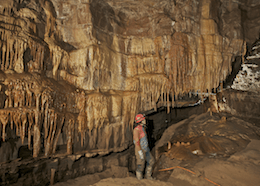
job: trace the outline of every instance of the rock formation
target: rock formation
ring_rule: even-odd
[[[242,14],[247,13],[247,8],[241,9],[244,5],[253,9],[259,7],[252,2],[212,0],[167,0],[159,1],[155,0],[143,1],[125,0],[121,1],[113,0],[79,0],[75,1],[63,0],[6,0],[0,2],[0,24],[1,76],[0,107],[1,135],[3,142],[18,135],[23,143],[28,144],[28,148],[33,148],[33,156],[37,158],[42,150],[46,157],[56,152],[57,146],[66,145],[68,154],[81,152],[86,154],[95,152],[101,154],[125,150],[132,143],[131,134],[134,117],[136,113],[158,108],[163,106],[169,109],[175,106],[175,100],[190,92],[210,93],[216,90],[232,71],[232,63],[237,56],[243,56],[246,52],[246,39],[252,41],[249,37],[245,38],[245,25],[249,24],[251,18],[249,14],[246,20],[242,19]],[[15,132],[7,133],[7,127]]]

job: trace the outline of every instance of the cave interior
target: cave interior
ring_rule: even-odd
[[[114,165],[127,167],[130,172],[135,172],[135,162],[132,134],[135,115],[141,113],[146,115],[150,147],[157,160],[166,150],[169,157],[187,159],[199,155],[210,155],[217,153],[225,158],[246,147],[249,141],[245,136],[260,139],[259,125],[260,111],[260,23],[260,2],[256,0],[143,0],[139,1],[129,0],[0,0],[0,154],[0,185],[7,185],[22,182],[28,185],[44,185],[68,180],[84,175],[102,172]],[[221,145],[220,136],[228,136],[237,143],[228,143],[237,147],[230,151],[229,146]],[[236,134],[227,131],[237,131],[244,136],[235,138]],[[185,156],[183,151],[176,150],[177,147],[185,147]],[[211,146],[197,144],[204,144],[206,140]],[[241,121],[251,122],[250,126]],[[225,122],[231,124],[221,127]],[[251,128],[255,133],[244,128]]]

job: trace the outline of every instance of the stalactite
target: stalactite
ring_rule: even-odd
[[[20,82],[20,86],[18,87],[20,87],[19,94],[19,105],[17,106],[21,107],[25,106],[25,98],[24,83],[22,82]]]
[[[1,70],[4,71],[5,69],[5,63],[6,59],[5,61],[6,53],[6,43],[3,43],[2,50],[2,63]]]
[[[167,108],[167,113],[170,113],[170,96],[169,98],[170,93],[168,91],[167,93],[167,104],[166,102]]]
[[[41,111],[43,112],[47,110],[48,109],[44,109],[44,107],[48,107],[50,95],[49,92],[45,91],[41,94]]]
[[[67,154],[72,154],[72,147],[74,135],[73,136],[74,132],[74,123],[75,125],[74,120],[73,118],[68,118],[67,134]]]
[[[42,47],[40,55],[40,61],[41,63],[40,64],[41,70],[44,70],[44,64],[43,66],[44,62],[44,53],[45,49],[46,48]]]
[[[20,134],[22,141],[22,145],[24,143],[24,139],[26,134],[25,134],[27,119],[27,114],[25,110],[21,113],[22,128],[20,132],[22,134]]]
[[[33,111],[29,111],[28,116],[28,120],[29,124],[28,129],[28,149],[31,149],[31,132],[34,121],[33,119],[34,117],[34,112]]]
[[[26,106],[30,106],[28,107],[32,106],[32,90],[31,92],[29,85],[30,87],[29,83],[25,83],[26,98]]]
[[[50,129],[50,134],[48,142],[50,143],[50,151],[54,150],[51,148],[53,148],[53,144],[55,136],[55,135],[57,128],[57,118],[58,116],[56,112],[55,114],[54,121],[54,125],[52,129],[51,131]]]
[[[122,121],[123,124],[122,129],[122,140],[121,144],[123,145],[125,142],[125,132],[127,127],[129,127],[131,129],[133,128],[134,118],[136,114],[139,110],[136,110],[139,108],[138,105],[139,104],[138,99],[140,98],[138,94],[136,92],[135,94],[129,95],[130,94],[125,94],[123,97],[123,105],[124,105],[122,113],[123,116]]]
[[[16,127],[16,134],[17,136],[21,136],[21,113],[19,112],[11,111],[13,112],[12,116],[13,114],[13,120]]]
[[[90,132],[89,130],[89,133],[91,137],[89,139],[89,145],[91,149],[95,149],[97,138],[97,130],[99,129],[95,128]]]
[[[55,45],[51,45],[49,46],[52,60],[53,67],[52,72],[53,72],[52,74],[54,79],[57,79],[57,72],[62,60],[63,59],[67,59],[68,61],[68,53],[64,50],[59,47],[60,46]]]
[[[48,120],[49,116],[48,118],[49,108],[48,99],[47,97],[44,93],[42,96],[42,110],[40,111],[44,112],[44,146],[46,149],[46,145],[48,133],[48,122],[49,122]],[[44,108],[45,105],[45,110]],[[45,99],[47,98],[47,100]],[[46,102],[46,106],[45,104]]]
[[[35,84],[35,88],[37,88],[34,90],[38,92],[35,92],[36,98],[36,109],[39,113],[40,107],[40,98],[41,94],[37,91],[39,91],[38,87],[39,88],[37,84]]]
[[[14,84],[13,90],[15,90],[14,92],[14,96],[12,97],[16,97],[16,107],[20,107],[24,105],[22,103],[24,98],[21,96],[23,96],[22,89],[22,81],[18,80],[16,80]]]
[[[13,122],[14,124],[13,117],[13,113],[14,112],[10,111],[10,123],[12,131],[13,129]]]
[[[3,70],[7,70],[9,65],[9,54],[10,50],[9,52],[10,46],[9,42],[7,42],[6,56],[5,63],[5,69]],[[9,39],[8,37],[7,41]]]
[[[122,41],[124,48],[120,49],[126,64],[125,71],[118,78],[123,85],[119,89],[124,93],[119,93],[123,100],[120,106],[122,111],[117,116],[111,116],[111,94],[105,90],[92,91],[94,82],[93,77],[97,78],[95,88],[98,86],[103,89],[107,88],[104,82],[108,79],[105,72],[114,73],[113,68],[119,64],[112,62],[118,52],[101,54],[100,47],[95,48],[91,46],[87,51],[89,63],[88,70],[87,83],[77,76],[78,71],[66,66],[70,56],[57,42],[62,38],[56,39],[55,34],[59,35],[52,9],[49,1],[44,1],[43,8],[45,12],[44,22],[27,7],[21,7],[15,18],[9,14],[15,14],[11,8],[5,8],[4,14],[0,15],[1,29],[0,27],[1,71],[9,70],[21,73],[24,69],[24,53],[30,50],[29,58],[31,58],[29,70],[32,74],[44,70],[44,53],[50,51],[50,60],[45,63],[52,63],[51,76],[58,81],[61,76],[58,69],[64,63],[65,80],[78,87],[90,87],[91,91],[83,91],[74,95],[77,99],[70,105],[62,99],[58,90],[50,91],[45,89],[47,85],[42,85],[36,81],[31,82],[12,80],[8,82],[8,77],[4,84],[6,97],[4,107],[10,111],[11,130],[14,122],[18,137],[19,135],[24,143],[26,127],[28,128],[28,147],[31,148],[31,135],[33,135],[33,156],[38,157],[42,137],[44,140],[45,156],[55,152],[62,126],[65,124],[67,141],[67,153],[72,154],[73,134],[80,134],[81,147],[89,145],[90,150],[99,147],[99,138],[103,133],[108,140],[104,143],[107,150],[110,145],[110,141],[115,144],[119,144],[120,135],[122,135],[121,146],[125,145],[127,127],[132,129],[135,113],[151,109],[157,110],[159,106],[166,106],[169,113],[170,106],[174,107],[175,97],[194,89],[204,92],[218,86],[219,79],[223,81],[231,71],[232,54],[223,51],[229,49],[224,46],[231,46],[232,42],[216,33],[212,34],[227,44],[219,44],[205,43],[204,37],[211,35],[207,33],[191,36],[186,33],[175,32],[170,35],[159,36],[155,38],[139,37],[134,36],[123,38],[114,37],[113,46],[120,47],[118,43]],[[216,62],[212,53],[206,53],[211,46],[223,56],[221,60]],[[42,23],[45,27],[45,36],[37,37],[37,25]],[[223,70],[218,77],[214,75],[215,71],[211,67],[217,68],[223,65]],[[26,106],[33,110],[20,112],[20,108]],[[68,111],[75,113],[75,118],[69,117]],[[8,119],[5,125],[1,118],[4,134]],[[110,124],[116,118],[115,126]],[[194,40],[194,46],[188,42]],[[118,84],[114,79],[111,84]],[[107,64],[107,56],[109,56],[109,64]],[[206,83],[199,83],[205,79]],[[86,70],[80,67],[80,71]],[[112,137],[119,132],[118,136]],[[5,138],[6,134],[1,136]]]
[[[7,97],[5,101],[5,108],[13,107],[12,106],[12,82],[6,82],[9,83],[8,86],[7,91],[6,89],[5,94]]]
[[[1,113],[0,118],[0,120],[2,124],[3,127],[2,132],[2,138],[4,142],[6,138],[6,129],[5,131],[6,127],[7,123],[8,125],[9,117],[9,112],[4,110],[0,110],[0,115]]]
[[[53,144],[53,149],[52,153],[55,153],[56,152],[56,148],[58,141],[61,131],[62,128],[65,122],[65,116],[63,115],[61,115],[60,121],[58,121],[57,129],[57,133],[54,139]]]
[[[15,40],[15,46],[14,46],[15,51],[14,51],[15,53],[14,53],[14,60],[13,60],[13,65],[12,66],[14,66],[15,62],[18,60],[19,57],[19,52],[20,52],[20,50],[18,50],[18,45],[20,44],[18,39]],[[18,43],[19,43],[19,44]]]
[[[105,128],[105,134],[107,135],[105,135],[107,139],[106,142],[106,149],[110,149],[109,148],[110,139],[112,135],[112,127],[109,125],[108,124]],[[123,139],[122,140],[123,142]]]
[[[86,127],[85,126],[87,119],[86,120],[86,115],[84,111],[83,111],[79,113],[77,120],[78,120],[78,125],[79,123],[78,128],[79,133],[80,131],[81,137],[81,146],[83,146],[85,138]],[[90,132],[92,129],[93,128],[89,128]]]
[[[14,43],[14,39],[12,43],[10,43],[10,61],[8,69],[12,69],[13,65],[14,55],[13,47]],[[8,40],[8,42],[9,42],[9,41]]]
[[[45,129],[44,127],[45,131],[44,141],[45,147],[45,156],[48,156],[51,150],[51,146],[50,141],[51,143],[51,137],[53,129],[54,122],[55,118],[55,110],[53,109],[49,109],[48,112],[48,121],[44,121]]]
[[[150,76],[149,75],[145,76],[141,76],[139,77],[140,81],[139,87],[143,87],[141,92],[140,95],[142,101],[141,102],[141,110],[148,110],[154,108],[156,108],[156,102],[160,99],[158,104],[161,105],[161,104],[165,106],[169,107],[171,103],[167,97],[168,95],[169,97],[169,92],[171,89],[171,83],[167,78],[162,75],[154,75]],[[149,106],[151,107],[146,107]],[[147,104],[148,102],[148,106]]]
[[[40,150],[41,141],[40,138],[41,140],[40,125],[40,121],[41,113],[37,110],[33,111],[35,112],[35,124],[33,130],[34,130],[33,137],[33,157],[38,157]]]

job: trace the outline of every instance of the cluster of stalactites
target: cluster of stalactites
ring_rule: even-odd
[[[29,150],[31,147],[31,139],[33,134],[33,156],[36,157],[38,156],[41,146],[40,138],[44,138],[44,142],[45,154],[47,157],[50,154],[55,152],[58,140],[61,132],[61,128],[65,125],[66,130],[67,134],[74,135],[73,130],[75,120],[74,115],[69,113],[59,112],[57,109],[53,108],[53,98],[51,94],[48,90],[41,92],[39,90],[39,86],[34,82],[26,82],[19,80],[14,81],[7,81],[7,88],[4,93],[6,98],[4,108],[0,110],[0,120],[3,127],[1,132],[3,141],[7,140],[6,139],[6,126],[10,123],[10,128],[16,131],[16,135],[20,137],[23,144],[26,135],[28,139],[28,144]],[[41,132],[42,128],[44,132],[44,136],[41,136]],[[68,146],[70,153],[72,148]],[[72,138],[67,137],[70,142]],[[67,142],[68,145],[71,145],[71,143]]]
[[[49,46],[50,53],[54,68],[53,69],[53,75],[56,79],[56,72],[61,60],[68,60],[68,54],[58,46],[55,42],[55,38],[61,40],[60,35],[58,30],[55,30],[55,22],[56,20],[49,8],[50,8],[47,1],[44,8],[46,16],[46,22],[41,22],[45,27],[45,32],[44,36],[39,36],[39,28],[37,29],[37,23],[41,21],[34,11],[26,7],[18,10],[13,6],[9,4],[14,2],[9,0],[0,7],[0,13],[2,12],[2,15],[0,14],[0,33],[1,35],[0,48],[2,52],[1,59],[1,70],[13,70],[19,73],[24,72],[25,64],[23,63],[27,63],[29,73],[30,72],[38,72],[44,69],[43,65],[45,50]],[[26,57],[29,61],[24,61],[25,58],[24,55],[27,50],[29,51]],[[17,4],[22,3],[22,1],[18,1]]]
[[[38,101],[38,108],[35,109],[37,110],[41,110],[43,111],[43,107],[48,100],[49,103],[53,103],[53,100],[52,100],[49,92],[47,91],[40,92],[40,85],[35,82],[26,81],[24,80],[17,79],[15,80],[7,80],[3,83],[6,85],[4,89],[1,90],[5,92],[4,93],[6,98],[5,99],[4,108],[28,107],[36,107]],[[40,108],[40,104],[41,106],[42,108]],[[41,105],[40,103],[41,100]]]
[[[22,143],[24,143],[24,139],[27,134],[28,138],[28,143],[29,149],[31,146],[31,136],[33,133],[34,141],[34,151],[33,153],[35,157],[38,156],[39,151],[40,147],[40,130],[45,123],[45,132],[47,127],[55,125],[54,119],[50,117],[54,112],[57,116],[57,111],[52,107],[53,101],[50,92],[46,91],[41,92],[38,84],[34,82],[23,81],[18,79],[14,80],[5,81],[6,87],[2,87],[2,91],[4,91],[5,97],[4,105],[3,106],[4,108],[0,110],[1,114],[0,119],[3,126],[2,137],[3,141],[5,141],[6,135],[6,125],[10,123],[10,128],[16,130],[16,135],[21,137]],[[60,126],[54,126],[54,128],[57,128],[57,135],[59,135]],[[51,139],[57,139],[53,135]],[[49,140],[50,138],[45,139],[46,145],[47,144],[46,140]],[[56,130],[51,128],[52,132]],[[58,143],[54,143],[53,146],[54,146]],[[15,128],[13,127],[15,123]]]
[[[77,121],[78,125],[77,131],[81,134],[81,143],[82,147],[86,143],[86,137],[85,135],[87,131],[90,134],[93,130],[94,133],[104,127],[107,132],[107,137],[111,136],[111,132],[108,126],[113,123],[110,118],[114,118],[119,117],[121,118],[118,122],[122,124],[122,132],[123,136],[122,143],[126,142],[124,137],[125,133],[125,128],[127,127],[132,128],[133,120],[135,114],[137,110],[137,105],[138,95],[136,94],[115,95],[107,93],[101,93],[98,91],[94,93],[86,94],[83,90],[77,97],[77,106],[80,111],[77,117]],[[92,137],[96,139],[96,136]]]
[[[168,113],[170,110],[171,105],[172,107],[172,102],[174,105],[174,100],[170,100],[170,97],[173,97],[171,90],[171,83],[168,78],[161,74],[156,74],[158,75],[153,75],[151,76],[147,75],[141,76],[139,77],[139,81],[137,81],[138,85],[133,85],[137,87],[140,92],[139,97],[140,95],[140,107],[139,109],[144,111],[154,109],[155,111],[159,107],[163,106],[167,106]]]
[[[183,33],[175,33],[172,37],[168,38],[166,45],[165,43],[164,37],[157,37],[154,42],[155,49],[153,57],[149,56],[136,56],[129,58],[129,77],[126,83],[126,90],[139,91],[140,101],[140,110],[149,110],[153,108],[155,109],[161,106],[167,106],[168,110],[170,106],[174,107],[175,103],[174,102],[175,98],[191,92],[210,93],[217,90],[221,84],[232,71],[232,62],[235,56],[241,55],[245,50],[245,43],[241,40],[238,39],[230,40],[217,34],[215,35],[191,36]],[[164,57],[158,57],[162,55]]]
[[[17,8],[12,5],[14,4],[12,0],[6,0],[5,2],[1,2],[2,7],[1,5],[0,8],[0,14],[5,15],[10,15],[15,11],[17,11]]]
[[[65,66],[66,66],[69,59],[69,55],[68,52],[67,52],[61,48],[59,46],[50,44],[49,46],[50,50],[50,56],[52,63],[53,68],[52,71],[52,76],[55,80],[56,78],[57,80],[58,76],[57,72],[60,65],[63,64]]]
[[[129,94],[126,93],[123,100],[123,113],[122,111],[123,119],[122,117],[123,127],[124,127],[128,125],[131,129],[133,129],[134,119],[135,116],[138,111],[140,111],[139,108],[139,104],[138,106],[139,100],[139,95],[137,93],[133,93]]]
[[[95,148],[98,142],[98,135],[104,135],[99,132],[103,131],[107,138],[111,138],[115,133],[115,127],[118,124],[122,125],[119,132],[122,137],[120,141],[120,145],[125,144],[125,134],[127,126],[132,128],[133,119],[137,109],[138,94],[119,94],[114,95],[107,92],[105,93],[98,92],[87,93],[84,91],[76,91],[65,96],[75,95],[75,100],[71,99],[74,108],[77,112],[73,113],[68,111],[66,99],[57,98],[58,94],[50,92],[48,89],[43,89],[37,82],[23,81],[18,79],[5,81],[2,90],[5,95],[5,99],[4,104],[0,110],[0,115],[2,140],[6,141],[6,126],[10,125],[11,130],[15,130],[15,134],[21,138],[23,144],[27,136],[29,150],[33,145],[33,156],[37,157],[43,145],[45,156],[55,153],[60,138],[66,136],[64,141],[66,141],[68,154],[72,154],[72,146],[76,140],[81,140],[81,146],[87,146],[90,148]],[[111,104],[117,109],[116,117],[121,117],[120,120],[115,121],[116,125],[110,126],[111,123],[110,118],[112,117]],[[114,140],[114,144],[118,144],[119,139],[117,134]],[[109,148],[109,139],[106,143],[106,149]],[[61,129],[64,133],[61,137]],[[42,138],[45,144],[41,144]],[[58,108],[60,106],[63,108]]]
[[[5,29],[0,29],[0,44],[1,54],[0,58],[1,62],[1,69],[2,71],[13,70],[19,73],[20,73],[24,72],[25,68],[24,59],[24,54],[27,49],[28,49],[31,60],[27,62],[28,70],[28,72],[38,72],[42,70],[43,70],[44,53],[45,49],[44,45],[33,40],[34,39],[22,40],[22,39],[18,37],[13,37],[12,32]]]
[[[15,131],[16,135],[20,137],[23,144],[26,136],[28,140],[28,148],[31,149],[31,145],[33,145],[33,155],[36,158],[39,154],[41,146],[41,138],[44,138],[44,143],[45,153],[46,157],[52,153],[55,153],[58,140],[61,132],[61,129],[65,123],[63,118],[67,117],[68,119],[66,121],[66,127],[70,129],[68,132],[74,129],[71,127],[72,119],[68,118],[70,115],[65,116],[65,114],[55,111],[55,109],[48,109],[47,108],[45,112],[41,112],[34,108],[18,107],[20,108],[6,108],[0,110],[0,120],[2,124],[2,138],[4,142],[6,139],[6,126],[10,123],[10,128]],[[41,130],[43,126],[44,136],[41,136]],[[32,135],[33,137],[33,144],[32,143]]]

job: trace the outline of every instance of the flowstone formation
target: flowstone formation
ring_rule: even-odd
[[[153,1],[80,0],[76,1],[64,0],[6,0],[0,2],[1,66],[1,108],[0,112],[2,145],[12,139],[18,140],[15,148],[27,144],[29,149],[33,149],[33,156],[37,158],[42,151],[46,157],[55,153],[58,148],[65,145],[67,154],[78,153],[86,153],[86,156],[122,151],[132,144],[131,132],[135,114],[164,106],[169,109],[175,106],[175,102],[179,97],[190,92],[210,92],[218,87],[232,71],[232,63],[236,56],[244,55],[246,51],[246,44],[243,38],[242,19],[238,16],[234,22],[230,22],[231,15],[242,15],[240,7],[244,2],[206,0],[162,1]],[[4,161],[16,158],[13,151],[0,160]]]

